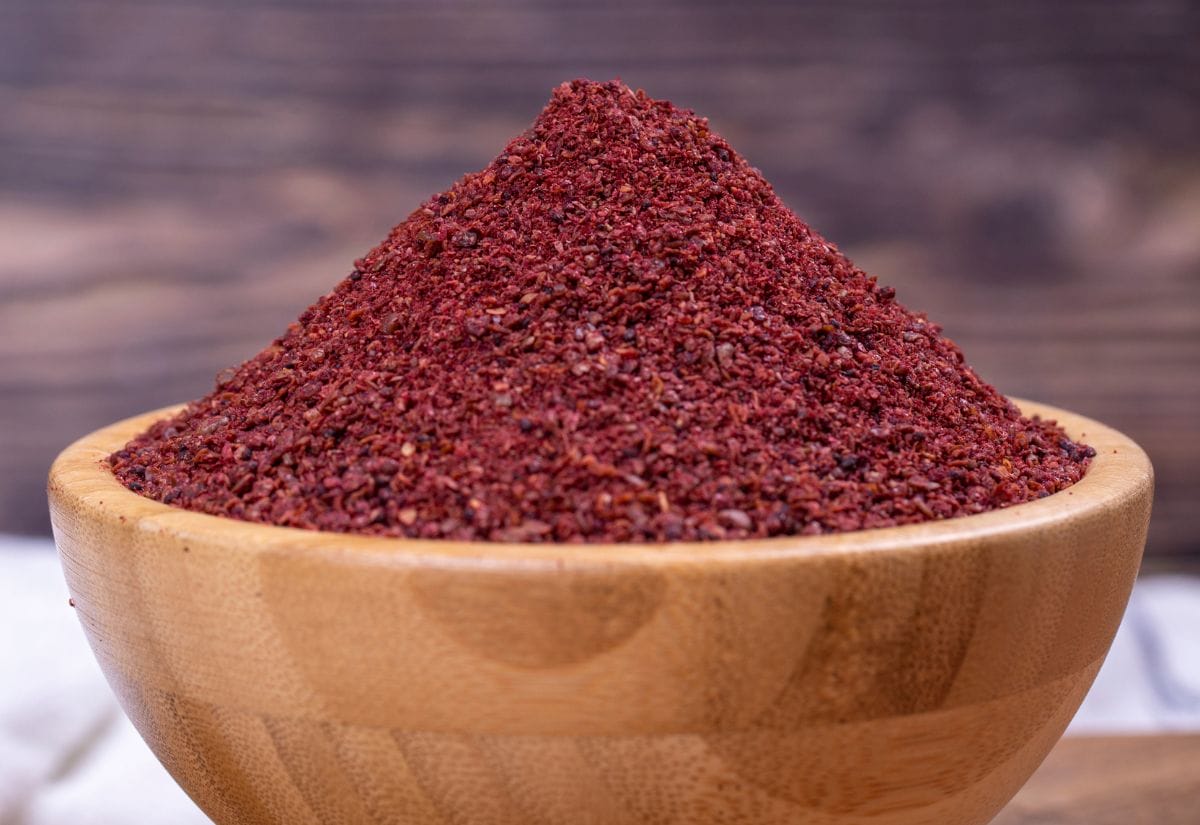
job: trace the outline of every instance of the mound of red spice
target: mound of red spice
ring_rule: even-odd
[[[117,477],[132,490],[175,506],[269,524],[395,536],[516,541],[651,541],[737,538],[852,530],[956,517],[1044,497],[1079,480],[1092,453],[1050,422],[1028,419],[963,363],[961,351],[789,211],[761,176],[692,113],[615,83],[576,82],[562,85],[530,129],[510,143],[491,165],[424,203],[264,352],[219,376],[215,391],[137,438],[110,459]]]

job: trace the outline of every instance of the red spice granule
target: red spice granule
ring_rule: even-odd
[[[1078,481],[1093,453],[1050,422],[1029,419],[965,365],[959,349],[792,214],[769,186],[701,117],[615,83],[578,81],[560,86],[535,123],[484,169],[424,203],[264,352],[219,376],[215,391],[136,438],[110,460],[125,486],[164,503],[238,519],[313,529],[398,536],[509,541],[653,541],[739,538],[854,530],[969,515],[1045,496]]]

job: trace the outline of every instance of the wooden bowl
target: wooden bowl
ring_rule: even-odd
[[[483,823],[491,825],[637,823],[985,823],[1039,765],[1076,710],[1111,644],[1141,559],[1152,494],[1151,464],[1132,440],[1097,423],[1050,407],[1022,403],[1024,411],[1054,418],[1098,452],[1086,478],[1065,492],[1005,510],[928,524],[815,537],[664,545],[534,545],[382,539],[264,526],[171,508],[125,490],[103,460],[168,409],[121,422],[81,439],[58,458],[50,474],[49,495],[56,540],[78,616],[108,680],[143,737],[182,787],[218,823]]]

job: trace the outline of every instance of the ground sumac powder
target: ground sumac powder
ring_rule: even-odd
[[[1079,480],[1093,451],[1072,441],[1052,422],[1030,420],[964,364],[961,350],[792,214],[769,186],[702,118],[617,83],[574,82],[560,86],[534,124],[484,169],[424,203],[267,349],[238,368],[221,373],[214,392],[149,430],[110,458],[117,477],[132,490],[175,506],[269,524],[396,536],[513,541],[650,541],[740,538],[853,530],[962,516],[1046,496]]]

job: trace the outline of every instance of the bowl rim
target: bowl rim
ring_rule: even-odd
[[[739,540],[650,543],[531,543],[395,538],[270,525],[187,510],[146,498],[124,487],[111,471],[106,457],[158,420],[186,406],[173,405],[124,419],[85,435],[62,451],[51,468],[47,487],[52,506],[69,507],[87,518],[212,545],[225,545],[233,552],[272,550],[333,555],[373,563],[405,563],[497,568],[611,566],[622,564],[659,566],[780,561],[857,553],[924,551],[941,546],[980,542],[1034,530],[1048,529],[1093,515],[1136,496],[1153,483],[1153,469],[1145,452],[1129,437],[1094,420],[1059,408],[1013,397],[1023,414],[1057,421],[1072,438],[1092,446],[1097,452],[1083,478],[1072,486],[1044,498],[982,513],[916,524],[807,536],[790,536]]]

